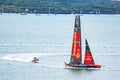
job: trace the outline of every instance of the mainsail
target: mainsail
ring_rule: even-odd
[[[81,42],[81,33],[80,20],[80,16],[76,16],[75,19],[74,33],[73,36],[72,48],[71,55],[71,59],[69,64],[74,65],[78,65],[82,63],[82,51],[81,47],[82,49]]]

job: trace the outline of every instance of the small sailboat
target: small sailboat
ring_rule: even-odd
[[[101,68],[101,65],[99,65],[95,64],[92,54],[90,50],[89,45],[87,41],[87,39],[85,39],[85,43],[86,47],[85,52],[84,63],[82,63],[82,47],[81,32],[80,17],[78,14],[76,17],[75,15],[75,24],[74,29],[73,40],[72,45],[71,58],[69,63],[67,63],[69,64],[65,63],[66,67],[77,68]]]

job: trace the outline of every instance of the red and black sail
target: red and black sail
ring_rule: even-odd
[[[84,64],[87,65],[91,65],[95,64],[94,59],[93,61],[93,57],[90,50],[87,40],[85,40],[86,47],[85,52]]]
[[[75,17],[75,23],[73,35],[72,48],[71,52],[71,56],[70,63],[69,64],[65,63],[65,65],[70,67],[85,68],[101,68],[101,65],[96,65],[93,59],[89,46],[87,40],[85,40],[86,48],[85,52],[84,63],[82,63],[82,44],[81,35],[81,31],[80,16],[78,15],[76,16]]]
[[[78,15],[79,16],[75,16],[75,23],[73,37],[72,48],[71,55],[71,59],[69,64],[70,64],[74,66],[74,65],[78,65],[82,63],[82,51],[81,47],[82,49],[81,42],[81,29],[80,25],[81,27],[80,22],[80,16]]]

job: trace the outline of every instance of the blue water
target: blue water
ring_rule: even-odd
[[[40,15],[42,16],[37,16],[33,14],[26,15],[14,14],[2,14],[4,15],[0,15],[0,80],[106,80],[119,80],[120,68],[119,70],[120,62],[120,48],[119,44],[120,44],[119,38],[120,30],[119,24],[120,26],[120,15],[98,15],[100,16],[92,15],[85,15],[81,16],[81,20],[83,48],[84,50],[84,40],[86,37],[88,41],[95,60],[96,64],[101,64],[102,68],[98,70],[76,70],[66,69],[64,65],[64,62],[69,62],[70,56],[72,39],[74,24],[74,17],[76,16],[70,15],[51,15],[49,16],[45,14]],[[35,64],[30,62],[30,59],[35,56],[37,57],[41,60],[39,62]]]
[[[0,16],[0,22],[2,23],[0,27],[0,45],[1,43],[0,49],[1,47],[0,52],[3,53],[10,53],[29,52],[46,52],[48,51],[47,48],[51,49],[51,52],[54,52],[54,50],[52,50],[51,46],[54,47],[58,46],[63,46],[63,44],[67,46],[68,46],[71,40],[69,39],[71,38],[73,22],[74,17],[70,16],[66,16],[65,20],[64,17],[65,16],[60,15],[59,17],[57,16],[53,16],[41,15],[43,16],[27,15],[25,16],[12,14],[10,15],[4,15]],[[59,48],[55,51],[59,52],[61,48]],[[70,34],[71,35],[66,35],[66,34]],[[70,23],[71,21],[72,23]],[[5,49],[4,47],[5,45]],[[65,34],[62,34],[63,33]]]

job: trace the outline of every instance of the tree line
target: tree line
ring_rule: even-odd
[[[81,0],[0,0],[0,12],[3,13],[1,12],[8,13],[37,13],[35,14],[40,13],[48,14],[46,13],[59,14],[69,14],[73,13],[78,14],[80,13],[85,14],[94,14],[98,13],[103,14],[120,14],[120,2],[116,2],[112,1],[101,0],[101,3],[100,0],[83,0],[85,1]]]

